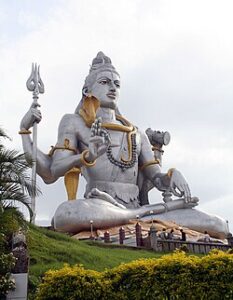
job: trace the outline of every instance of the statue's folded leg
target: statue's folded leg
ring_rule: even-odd
[[[68,201],[61,204],[57,209],[53,218],[53,222],[55,229],[62,231],[74,233],[90,229],[90,221],[93,221],[93,227],[98,229],[105,228],[127,224],[129,220],[135,218],[139,215],[140,217],[151,214],[152,210],[154,215],[163,213],[167,211],[178,209],[187,208],[187,203],[182,199],[174,200],[168,203],[163,203],[143,206],[136,209],[126,209],[112,203],[110,198],[106,200],[106,193],[100,194],[103,198],[92,198]]]
[[[73,233],[82,232],[80,231],[90,230],[90,221],[93,221],[93,227],[98,229],[111,227],[119,225],[127,224],[130,219],[137,217],[130,210],[121,208],[105,200],[97,198],[89,198],[87,199],[83,199],[67,201],[58,206],[53,219],[53,224],[55,229],[61,231]]]

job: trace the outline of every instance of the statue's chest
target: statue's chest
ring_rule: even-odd
[[[97,159],[96,164],[93,168],[89,168],[84,170],[84,175],[87,181],[94,180],[117,182],[122,182],[127,183],[136,184],[137,177],[138,171],[138,157],[140,153],[141,149],[140,134],[135,132],[133,140],[127,132],[122,132],[118,131],[108,130],[111,142],[110,147],[107,148],[106,152]]]
[[[128,133],[119,131],[109,130],[106,129],[109,135],[112,147],[112,153],[116,155],[121,155],[121,154],[127,157],[129,151],[131,151],[132,138],[130,137]],[[79,143],[78,148],[80,148],[80,152],[81,151],[88,147],[89,142],[91,135],[91,133],[90,128],[84,128],[81,133],[79,131],[78,134],[78,139]],[[136,150],[137,154],[139,154],[141,149],[140,136],[138,132],[136,132],[135,137]]]
[[[118,148],[119,147],[126,142],[126,134],[122,132],[117,131],[107,130],[108,133],[110,137],[111,143],[114,148]]]
[[[138,133],[131,135],[125,132],[112,131],[108,131],[111,139],[111,146],[112,154],[116,157],[121,158],[121,157],[126,160],[128,160],[132,154],[133,150],[136,154],[140,154],[140,137]]]

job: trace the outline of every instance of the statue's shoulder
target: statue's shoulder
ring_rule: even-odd
[[[63,116],[60,122],[61,123],[67,122],[68,123],[77,121],[79,117],[78,115],[73,113],[74,114],[67,114],[63,115]]]
[[[59,125],[59,129],[62,130],[70,131],[75,132],[78,130],[82,130],[85,124],[84,123],[82,119],[79,115],[74,113],[75,114],[65,114],[62,118]]]
[[[142,141],[144,138],[145,140],[146,136],[145,132],[140,129],[137,127],[137,133]]]
[[[65,114],[61,119],[60,124],[65,124],[63,125],[67,124],[67,125],[69,124],[70,125],[74,123],[76,124],[78,122],[82,122],[82,121],[81,117],[77,114]]]

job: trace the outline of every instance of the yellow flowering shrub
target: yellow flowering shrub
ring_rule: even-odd
[[[115,268],[101,272],[86,270],[80,266],[71,267],[67,265],[60,270],[47,272],[37,294],[37,300],[82,299],[116,299],[120,300],[129,299],[206,299],[233,299],[233,254],[217,251],[213,251],[208,255],[201,258],[191,255],[179,251],[169,255],[165,255],[158,259],[141,259],[127,264],[123,264]]]
[[[204,299],[233,299],[233,254],[231,254],[217,250],[213,250],[209,255],[203,257],[197,266],[197,273],[193,279],[196,283],[196,290],[201,292],[207,295]]]
[[[77,265],[72,267],[66,264],[62,269],[58,270],[49,270],[45,275],[44,280],[42,284],[40,284],[36,299],[57,300],[62,300],[67,299],[71,300],[76,299],[84,299],[89,300],[98,299],[102,299],[101,296],[103,293],[103,285],[101,282],[101,275],[99,272],[91,270],[86,270],[81,266]]]
[[[187,286],[189,289],[192,285],[192,271],[196,266],[196,261],[198,258],[194,256],[188,256],[184,253],[175,253],[175,254],[163,256],[162,258],[158,259],[139,260],[129,264],[121,265],[121,266],[105,272],[105,276],[111,280],[112,293],[117,297],[120,292],[121,299],[172,299],[173,296],[175,300],[178,295],[187,295]]]

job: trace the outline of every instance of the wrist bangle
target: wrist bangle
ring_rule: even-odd
[[[168,170],[167,175],[170,179],[171,178],[174,170],[176,169],[174,168],[172,168]]]
[[[81,155],[81,160],[82,164],[86,166],[87,167],[91,167],[95,165],[96,163],[96,158],[93,162],[89,162],[86,160],[86,156],[89,152],[89,150],[84,150]]]
[[[23,129],[18,132],[20,134],[31,134],[31,131],[29,130]]]

